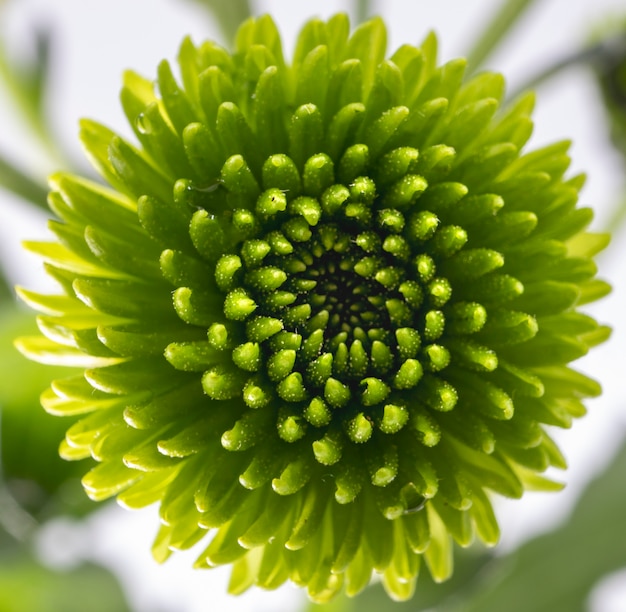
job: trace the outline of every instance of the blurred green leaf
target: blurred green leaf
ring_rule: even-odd
[[[5,306],[0,312],[0,369],[4,374],[0,379],[0,456],[3,478],[16,500],[29,511],[37,515],[42,509],[49,513],[55,511],[84,513],[93,506],[81,489],[79,478],[85,471],[86,464],[63,461],[58,454],[58,447],[68,426],[67,420],[48,415],[40,405],[39,395],[49,384],[51,379],[68,376],[72,370],[68,368],[53,368],[28,361],[12,346],[16,336],[34,333],[36,329],[33,316],[14,307]]]
[[[569,612],[582,612],[591,590],[605,576],[626,566],[626,531],[623,526],[626,512],[626,446],[625,444],[610,467],[587,487],[570,518],[562,527],[529,541],[516,551],[500,559],[494,560],[491,568],[487,567],[471,592],[465,592],[457,605],[450,609],[456,612],[551,612],[563,610]]]
[[[130,610],[120,586],[112,574],[100,567],[90,564],[86,564],[70,571],[55,571],[42,566],[24,554],[6,554],[0,557],[0,612],[126,612]]]

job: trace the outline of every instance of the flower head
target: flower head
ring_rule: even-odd
[[[82,123],[82,140],[93,162],[112,189],[64,174],[52,177],[51,207],[61,220],[51,222],[58,242],[30,244],[62,287],[60,296],[20,292],[38,311],[42,337],[21,339],[20,349],[37,360],[80,366],[85,372],[54,383],[43,396],[44,408],[58,415],[82,415],[69,429],[60,452],[70,460],[92,455],[101,463],[82,480],[89,495],[97,500],[115,496],[132,509],[159,501],[162,524],[153,549],[159,561],[213,534],[197,562],[199,568],[233,563],[231,590],[238,593],[255,584],[272,589],[290,578],[321,602],[345,587],[350,595],[362,590],[376,569],[392,597],[410,597],[422,559],[438,581],[451,572],[451,539],[466,546],[475,534],[493,546],[499,534],[489,498],[492,492],[518,498],[526,487],[553,487],[537,473],[566,463],[542,425],[567,426],[585,411],[580,398],[600,393],[597,384],[566,366],[607,335],[595,321],[575,308],[606,293],[591,257],[606,244],[605,237],[585,232],[592,211],[575,206],[582,177],[565,178],[567,142],[521,154],[531,131],[532,95],[499,112],[504,86],[502,76],[487,73],[463,82],[464,60],[436,66],[436,40],[429,36],[421,47],[403,46],[386,60],[385,26],[376,18],[351,32],[345,15],[310,21],[300,33],[292,65],[286,64],[274,22],[267,16],[243,24],[232,55],[214,43],[182,43],[179,60],[182,86],[164,61],[155,83],[128,72],[121,101],[141,147],[137,148],[93,121]]]

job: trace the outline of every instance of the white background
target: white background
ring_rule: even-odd
[[[55,132],[75,162],[82,159],[76,136],[79,117],[98,119],[124,135],[130,134],[118,102],[122,71],[129,67],[147,76],[155,76],[157,63],[164,58],[174,60],[181,38],[189,33],[196,42],[208,37],[220,39],[217,29],[193,3],[183,0],[16,0],[5,3],[2,27],[11,47],[25,54],[24,37],[32,23],[52,25],[57,39],[50,111]],[[158,521],[154,509],[130,514],[110,505],[83,524],[58,522],[48,527],[41,542],[42,554],[48,558],[61,548],[69,553],[57,563],[92,557],[112,567],[127,587],[136,612],[180,612],[264,610],[278,612],[298,609],[301,594],[289,585],[275,594],[255,590],[239,599],[225,596],[226,571],[197,572],[189,569],[194,556],[180,554],[161,567],[154,564],[148,551]],[[563,494],[529,494],[524,500],[497,505],[503,529],[503,552],[528,536],[550,528],[568,512],[584,484],[605,465],[623,437],[626,423],[621,387],[626,330],[621,322],[625,295],[622,268],[621,235],[614,236],[612,248],[601,261],[601,276],[614,283],[614,293],[591,310],[596,317],[615,326],[612,340],[580,363],[580,368],[602,381],[605,391],[603,398],[589,402],[590,414],[570,431],[555,434],[571,466],[562,477],[569,485]],[[625,196],[623,161],[608,146],[607,127],[588,73],[583,68],[568,71],[539,91],[532,147],[563,139],[572,139],[572,174],[585,170],[590,176],[582,195],[582,204],[595,207],[598,225],[606,221],[612,208]],[[487,67],[503,72],[514,90],[544,65],[575,50],[588,39],[599,20],[626,13],[625,0],[540,0],[523,18]],[[440,36],[441,62],[464,54],[499,0],[380,1],[375,9],[388,20],[390,51],[406,42],[418,44],[431,29]],[[0,192],[0,248],[27,265],[10,271],[16,282],[31,286],[43,283],[39,262],[17,253],[19,239],[37,237],[44,233],[42,219],[20,215],[8,196]],[[56,168],[39,154],[33,141],[15,118],[15,110],[0,90],[0,150],[39,177]],[[288,50],[292,48],[297,28],[310,16],[327,17],[338,10],[351,11],[347,1],[317,0],[313,3],[290,0],[254,1],[255,13],[269,12],[275,17]],[[592,604],[593,612],[618,612],[626,599],[623,575],[595,593]]]

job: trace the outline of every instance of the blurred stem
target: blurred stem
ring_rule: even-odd
[[[610,216],[607,223],[602,226],[601,230],[602,232],[611,233],[614,237],[621,228],[622,228],[626,221],[626,200],[623,200],[616,205],[613,212]],[[617,241],[613,240],[609,245],[607,251],[614,245],[621,249],[621,245]]]
[[[0,410],[0,528],[19,542],[25,541],[34,530],[37,525],[36,520],[25,510],[20,505],[13,496],[7,487],[4,478],[4,471],[2,462],[3,450],[1,445],[2,439],[2,426],[3,422],[1,408]]]
[[[16,107],[33,133],[44,147],[48,153],[54,157],[56,154],[54,145],[51,138],[42,113],[39,106],[40,100],[34,100],[31,91],[28,91],[28,87],[19,76],[25,71],[23,67],[15,67],[11,66],[6,58],[7,56],[6,52],[3,48],[0,52],[0,76],[5,85],[10,96],[13,100]]]
[[[25,174],[0,155],[0,185],[9,191],[43,209],[47,209],[47,191],[46,187]]]
[[[0,481],[0,527],[7,533],[19,542],[25,541],[35,529],[37,525],[35,519],[22,508],[13,497],[4,484]]]
[[[591,46],[573,53],[560,59],[542,70],[533,76],[523,84],[508,97],[515,98],[521,93],[536,88],[551,78],[565,70],[575,66],[592,63],[596,63],[600,66],[609,65],[617,59],[626,56],[626,35],[621,33],[620,34],[611,36]]]
[[[484,62],[506,36],[519,18],[532,4],[536,0],[505,0],[500,9],[487,24],[478,39],[474,44],[467,56],[468,60],[468,66],[470,73],[475,71],[481,67]]]
[[[34,31],[33,38],[36,45],[36,60],[30,65],[21,63],[13,64],[9,59],[5,49],[0,46],[0,78],[23,121],[38,142],[43,152],[54,166],[68,168],[72,166],[51,130],[45,107],[52,41],[51,31],[44,29]],[[39,206],[45,205],[45,196],[41,198],[43,187],[25,175],[4,158],[0,157],[1,185]]]
[[[363,22],[369,18],[372,14],[373,10],[373,0],[355,0],[355,5],[356,23],[357,25]]]
[[[207,7],[215,19],[223,35],[225,41],[230,45],[235,39],[236,32],[241,24],[253,14],[249,0],[199,0],[199,3]]]
[[[3,304],[10,300],[13,300],[14,298],[12,287],[9,283],[4,273],[4,269],[0,269],[0,304]]]
[[[559,74],[568,69],[579,66],[591,65],[600,76],[609,74],[612,69],[626,58],[626,32],[621,32],[613,34],[588,47],[561,58],[534,75],[509,95],[509,99],[514,99],[524,92],[530,90],[535,89]],[[613,234],[626,223],[626,199],[617,204],[608,222],[602,230]]]

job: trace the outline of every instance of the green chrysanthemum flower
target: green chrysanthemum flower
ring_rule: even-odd
[[[136,148],[97,123],[83,122],[82,139],[92,160],[113,191],[67,174],[52,177],[51,207],[62,221],[51,223],[59,242],[30,244],[63,288],[62,295],[46,296],[22,290],[20,295],[40,312],[41,337],[20,340],[21,351],[37,360],[85,367],[84,374],[55,382],[43,396],[44,408],[58,415],[84,415],[68,431],[60,452],[69,460],[92,456],[101,463],[84,477],[85,490],[96,501],[113,496],[132,509],[159,502],[162,523],[153,551],[159,561],[213,533],[197,567],[233,564],[231,590],[237,594],[254,584],[271,589],[289,580],[306,587],[313,600],[324,601],[343,588],[353,595],[365,587],[375,569],[394,598],[411,596],[422,558],[437,581],[451,573],[451,540],[467,546],[475,533],[487,544],[495,545],[499,534],[489,498],[491,492],[518,498],[526,487],[555,487],[537,473],[566,464],[542,425],[567,426],[585,411],[580,398],[600,393],[597,384],[566,366],[606,336],[606,330],[575,308],[607,293],[590,258],[606,244],[606,237],[585,232],[592,211],[575,207],[582,177],[565,180],[567,142],[521,155],[531,130],[532,95],[497,113],[505,84],[498,74],[483,74],[463,83],[464,60],[436,67],[436,41],[430,36],[420,48],[405,45],[385,60],[385,25],[376,18],[349,34],[348,18],[340,14],[327,22],[309,21],[299,37],[292,66],[285,63],[277,28],[269,17],[249,21],[240,28],[233,55],[213,43],[183,42],[179,59],[182,87],[165,61],[159,66],[157,83],[127,73],[121,101],[142,148]]]

